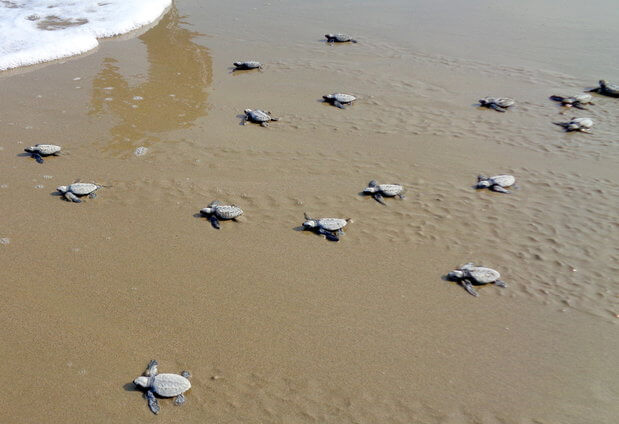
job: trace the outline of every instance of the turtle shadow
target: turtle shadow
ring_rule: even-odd
[[[125,391],[130,392],[142,392],[142,391],[135,383],[131,382],[129,383],[127,383],[122,386]]]
[[[24,152],[22,152],[15,155],[18,157],[31,157],[32,155],[30,153]]]
[[[337,242],[337,240],[331,240],[327,238],[322,234],[321,234],[316,231],[309,230],[307,229],[302,225],[301,226],[293,227],[293,231],[302,232],[307,232],[311,233],[316,236],[323,238],[324,238],[328,241],[335,242]]]
[[[236,118],[240,119],[239,125],[241,126],[245,126],[247,122],[247,115],[243,114],[240,114],[236,115]]]
[[[56,190],[48,194],[51,196],[54,197],[64,197],[64,194],[59,192],[59,191]]]
[[[242,75],[246,73],[257,72],[261,72],[261,68],[247,69],[239,69],[233,66],[227,68],[229,72],[229,74],[236,75]]]
[[[192,216],[195,218],[199,219],[203,219],[207,217],[206,216],[199,212],[198,213],[194,213]]]

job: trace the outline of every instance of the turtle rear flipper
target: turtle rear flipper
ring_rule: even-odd
[[[64,193],[64,196],[67,201],[69,201],[77,203],[81,203],[82,201],[80,198],[71,192],[70,191],[66,191],[68,192]]]
[[[174,403],[177,406],[179,406],[185,403],[186,398],[184,397],[183,393],[181,393],[175,398]]]
[[[217,218],[214,213],[210,218],[211,225],[216,229],[220,229],[220,224],[218,218]]]
[[[189,378],[191,377],[191,373],[189,371],[185,370],[181,372],[180,375],[185,378]]]
[[[148,400],[148,404],[150,409],[154,414],[158,414],[160,410],[160,405],[159,407],[158,401],[154,394],[153,390],[148,390],[146,394],[146,396]]]
[[[269,125],[267,121],[263,121],[259,124],[263,127],[268,127]]]
[[[507,286],[505,282],[501,280],[497,280],[493,283],[497,286],[504,288],[508,287]]]
[[[31,155],[31,157],[35,159],[37,163],[44,163],[43,157],[37,152],[32,152]]]
[[[96,198],[96,196],[97,196],[95,192],[93,192],[89,194],[88,197],[92,199]]]
[[[333,103],[333,105],[341,109],[345,109],[345,105],[340,102],[336,100],[334,100]]]
[[[509,194],[510,193],[511,193],[510,191],[504,188],[497,184],[490,186],[490,188],[492,191]]]
[[[318,231],[318,233],[324,235],[327,239],[327,240],[336,242],[339,241],[339,237],[337,235],[330,231],[323,229],[325,228],[320,228]]]
[[[466,280],[462,280],[461,283],[464,289],[470,294],[476,297],[480,296],[479,295],[477,291],[474,288],[470,280],[464,279]]]
[[[358,41],[354,39],[351,39],[350,42],[353,43],[358,43]]]
[[[386,203],[384,201],[384,197],[379,193],[374,193],[373,196],[374,199],[381,204],[386,206]]]

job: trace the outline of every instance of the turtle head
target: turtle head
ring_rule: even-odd
[[[602,88],[606,86],[607,84],[605,80],[600,80],[599,83],[600,87],[602,87]]]
[[[250,109],[245,109],[244,112],[246,114],[248,114],[252,112],[252,110]]]
[[[490,187],[491,184],[490,184],[489,180],[481,180],[477,182],[476,188],[485,188]]]
[[[334,97],[334,96],[330,94],[328,95],[323,95],[323,99],[326,101],[332,100]]]
[[[212,207],[207,207],[200,210],[200,212],[204,215],[209,215],[213,213],[214,211]]]
[[[31,146],[26,148],[23,150],[29,153],[33,153],[32,152],[36,151],[36,146]]]
[[[372,186],[368,186],[370,187],[366,187],[363,191],[363,193],[376,193],[378,191],[378,187]]]
[[[139,377],[138,377],[133,381],[136,386],[144,387],[145,388],[150,387],[150,379],[149,377],[141,376]]]
[[[325,37],[328,39],[335,38],[335,35],[333,34],[325,34]]]
[[[464,272],[460,270],[455,270],[448,273],[447,278],[450,280],[456,280],[460,279],[464,277]]]
[[[312,229],[317,227],[318,225],[317,220],[309,219],[303,223],[303,227],[306,229]]]
[[[68,191],[68,187],[66,186],[59,186],[58,188],[57,186],[57,191],[58,191],[62,193],[66,193]]]

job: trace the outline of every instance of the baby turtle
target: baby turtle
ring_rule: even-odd
[[[363,190],[363,193],[371,194],[373,198],[381,204],[386,205],[383,196],[388,197],[393,197],[397,196],[401,199],[405,198],[403,194],[404,189],[401,185],[393,184],[378,184],[376,180],[369,181],[368,187]]]
[[[91,198],[95,198],[97,190],[102,187],[93,183],[86,183],[76,182],[68,186],[61,186],[57,187],[57,190],[64,195],[65,199],[72,202],[80,203],[81,201],[80,197],[87,195]]]
[[[590,130],[594,123],[591,118],[573,118],[567,122],[556,122],[553,124],[563,127],[567,132],[576,131],[590,133]]]
[[[593,105],[592,100],[593,97],[589,94],[584,93],[578,94],[574,96],[566,97],[555,95],[551,96],[550,99],[559,102],[564,106],[569,107],[575,107],[579,109],[586,110],[583,106],[585,104],[589,104]]]
[[[345,106],[343,105],[349,105],[356,100],[355,96],[349,94],[337,93],[326,95],[323,96],[324,101],[333,105],[344,110]]]
[[[499,112],[505,112],[507,109],[515,104],[514,100],[510,98],[499,98],[487,97],[479,100],[479,102],[481,107],[485,107],[493,109]]]
[[[159,374],[157,368],[158,364],[156,360],[151,360],[144,374],[133,381],[135,385],[145,388],[149,407],[154,414],[158,414],[160,409],[156,395],[163,397],[175,397],[174,401],[175,405],[182,405],[186,400],[183,393],[191,388],[191,384],[188,378],[192,375],[187,371],[182,371],[180,375],[168,373]]]
[[[459,268],[448,273],[447,278],[451,281],[459,282],[471,295],[478,296],[477,292],[473,287],[473,285],[482,285],[492,283],[500,287],[506,288],[506,284],[500,279],[500,273],[495,270],[486,267],[476,266],[472,263],[467,263]]]
[[[240,61],[238,62],[234,62],[233,65],[235,66],[235,70],[245,70],[258,69],[262,69],[262,65],[260,62],[256,61]]]
[[[589,92],[597,92],[597,93],[612,97],[619,97],[619,85],[613,84],[608,82],[604,80],[599,80],[599,87],[589,90]]]
[[[257,123],[264,127],[267,127],[269,121],[277,121],[280,119],[270,116],[271,112],[265,112],[261,110],[255,110],[247,109],[243,112],[245,113],[245,118],[243,124],[245,125],[246,121],[248,120],[252,122]]]
[[[476,188],[479,189],[484,188],[488,188],[493,191],[497,192],[506,193],[511,193],[503,187],[509,187],[514,185],[515,181],[515,177],[511,175],[503,174],[505,175],[498,175],[490,177],[486,177],[480,174],[477,178],[477,183]]]
[[[328,43],[342,43],[346,42],[357,43],[357,41],[353,39],[352,38],[352,37],[346,34],[336,33],[338,34],[325,34]]]
[[[207,207],[200,210],[200,213],[205,216],[208,217],[213,227],[217,229],[220,229],[219,219],[224,220],[234,220],[238,217],[243,214],[243,210],[235,205],[225,205],[220,202],[216,200],[210,203]]]
[[[31,146],[24,149],[27,152],[31,154],[31,157],[35,159],[39,163],[44,163],[43,157],[53,155],[59,155],[61,150],[60,146],[49,144],[36,144],[35,146]]]
[[[351,219],[347,218],[345,219],[337,218],[327,218],[313,219],[309,217],[307,213],[304,214],[305,220],[303,226],[305,230],[311,230],[323,235],[329,240],[337,242],[339,238],[337,234],[344,234],[343,229]]]

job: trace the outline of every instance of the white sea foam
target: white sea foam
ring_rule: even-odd
[[[98,45],[97,39],[126,33],[153,22],[171,5],[171,0],[0,0],[0,70],[39,63],[80,54],[92,49]]]

